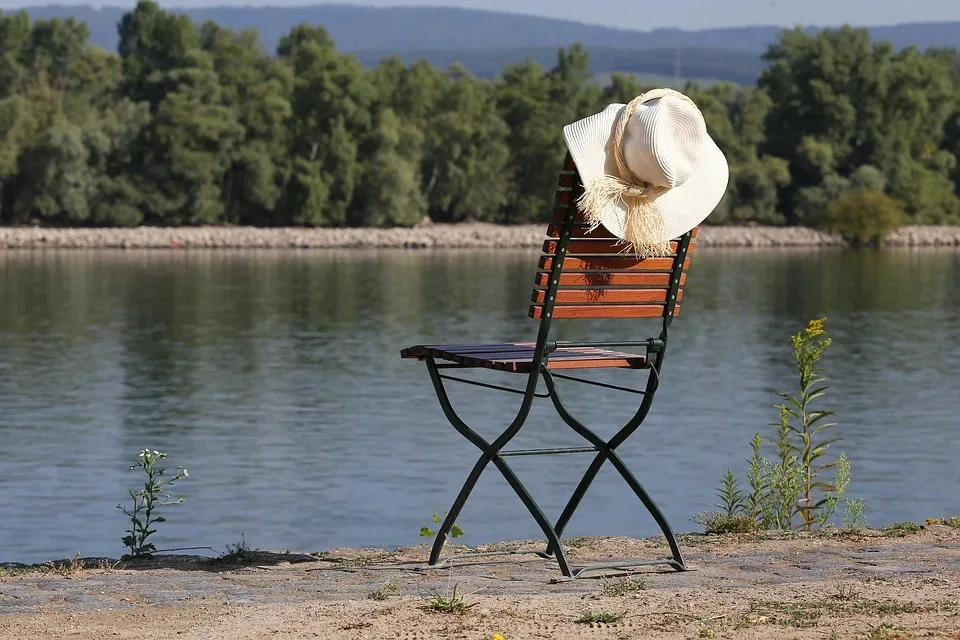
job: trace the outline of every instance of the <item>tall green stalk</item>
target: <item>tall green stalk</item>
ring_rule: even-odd
[[[822,432],[835,426],[835,423],[824,422],[835,412],[813,408],[815,401],[824,396],[829,387],[823,384],[826,380],[820,373],[819,364],[825,349],[830,346],[832,340],[825,336],[824,318],[810,321],[803,331],[794,335],[791,339],[800,383],[800,394],[796,396],[786,393],[777,394],[786,401],[786,413],[799,424],[789,423],[793,436],[791,447],[797,457],[803,471],[803,489],[797,512],[802,520],[801,525],[811,532],[818,521],[818,510],[827,503],[829,494],[836,491],[834,484],[818,480],[820,472],[834,466],[834,462],[822,463],[817,462],[826,454],[829,445],[842,439],[836,436],[819,439]]]

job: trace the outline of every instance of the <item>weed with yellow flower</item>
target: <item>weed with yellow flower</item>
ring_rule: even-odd
[[[825,527],[840,505],[844,503],[844,526],[851,528],[863,526],[864,502],[857,500],[842,499],[851,479],[851,464],[844,452],[833,462],[823,461],[830,445],[842,439],[825,432],[837,425],[826,420],[835,413],[815,407],[828,389],[820,365],[822,357],[832,341],[827,335],[825,318],[810,320],[806,327],[790,338],[796,370],[799,378],[799,395],[777,392],[781,402],[778,406],[779,420],[773,424],[777,429],[775,437],[770,440],[775,456],[772,461],[760,454],[764,443],[758,432],[752,440],[752,456],[748,461],[745,488],[731,470],[727,470],[718,493],[720,512],[699,514],[693,519],[710,533],[752,532],[761,529],[805,529],[809,531]],[[833,469],[832,481],[822,479],[821,473]]]

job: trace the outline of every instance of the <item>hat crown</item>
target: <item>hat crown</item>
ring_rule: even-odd
[[[626,125],[621,143],[625,165],[637,177],[653,185],[672,189],[686,182],[695,172],[703,156],[704,143],[708,136],[704,119],[698,108],[685,100],[668,95],[640,104]]]

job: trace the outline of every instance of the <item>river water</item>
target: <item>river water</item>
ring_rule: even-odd
[[[116,507],[143,478],[127,469],[143,447],[169,452],[171,467],[182,463],[191,475],[173,488],[185,503],[168,509],[155,537],[157,547],[211,546],[219,550],[243,537],[252,548],[311,551],[339,546],[392,546],[419,543],[418,529],[450,504],[478,452],[447,425],[421,363],[399,359],[399,349],[412,344],[535,339],[536,325],[526,314],[537,256],[531,251],[261,251],[188,251],[2,252],[0,263],[0,561],[40,561],[74,554],[119,556],[127,521]],[[681,314],[674,324],[661,389],[646,425],[619,450],[678,530],[697,530],[689,518],[712,505],[719,478],[729,468],[742,472],[753,433],[769,434],[777,416],[773,391],[797,389],[788,338],[811,318],[826,315],[833,340],[823,363],[832,385],[822,406],[838,413],[833,457],[844,450],[854,465],[849,497],[865,499],[870,525],[960,514],[960,417],[960,252],[803,250],[705,250],[695,254]],[[492,466],[459,519],[467,544],[539,536],[539,529]],[[589,493],[566,535],[653,535],[658,529],[613,470],[606,467]],[[587,455],[512,458],[514,468],[549,515],[555,518],[591,457]],[[633,412],[635,397],[567,382],[563,387],[573,410],[608,434]],[[471,423],[490,437],[515,413],[518,397],[463,386],[451,395]],[[582,444],[543,401],[512,447],[571,446]],[[558,337],[570,339],[643,338],[656,332],[655,325],[616,321],[570,321],[557,325]],[[479,380],[518,383],[508,375],[488,373]],[[592,378],[616,382],[613,372],[601,372]]]

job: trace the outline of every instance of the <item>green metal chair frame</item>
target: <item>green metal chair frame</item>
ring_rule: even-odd
[[[530,316],[540,318],[536,344],[444,345],[420,345],[401,350],[401,357],[423,359],[443,412],[456,431],[482,451],[436,533],[428,564],[437,567],[447,537],[483,472],[491,463],[498,469],[540,527],[547,541],[545,550],[532,552],[544,558],[554,557],[563,576],[574,579],[586,571],[665,564],[679,571],[688,569],[674,533],[660,509],[620,457],[616,450],[641,426],[649,412],[660,383],[660,373],[666,353],[669,328],[678,306],[694,229],[677,240],[662,279],[665,286],[655,289],[663,299],[661,304],[621,307],[611,313],[594,313],[589,306],[572,308],[557,306],[565,263],[572,236],[586,237],[576,203],[576,192],[583,188],[569,153],[560,177],[553,237],[543,246],[552,250],[541,259],[540,268],[549,267],[549,277],[539,279],[547,288],[533,298],[543,304],[531,306]],[[640,560],[572,568],[560,538],[602,466],[608,461],[613,466],[655,520],[666,538],[671,554],[668,559]],[[505,459],[512,456],[545,455],[590,452],[596,454],[555,524],[551,523]],[[555,379],[559,378],[631,393],[643,396],[635,413],[608,441],[602,438],[572,415],[562,401]],[[482,437],[457,414],[447,394],[443,381],[447,380],[522,395],[519,410],[508,426],[492,442]],[[658,337],[626,342],[560,342],[549,340],[554,317],[662,317],[662,326]],[[588,442],[590,446],[547,449],[508,450],[504,449],[522,428],[537,398],[549,398],[562,421]],[[648,371],[645,387],[639,390],[551,372],[552,368],[594,368],[609,366]],[[523,390],[446,375],[440,371],[480,366],[528,375]],[[596,264],[605,267],[610,260],[622,260],[623,253],[596,258]],[[610,351],[610,347],[644,350],[643,355]],[[461,554],[457,558],[505,554],[498,552]],[[538,379],[543,378],[547,393],[537,393]],[[595,272],[602,283],[604,267]]]

